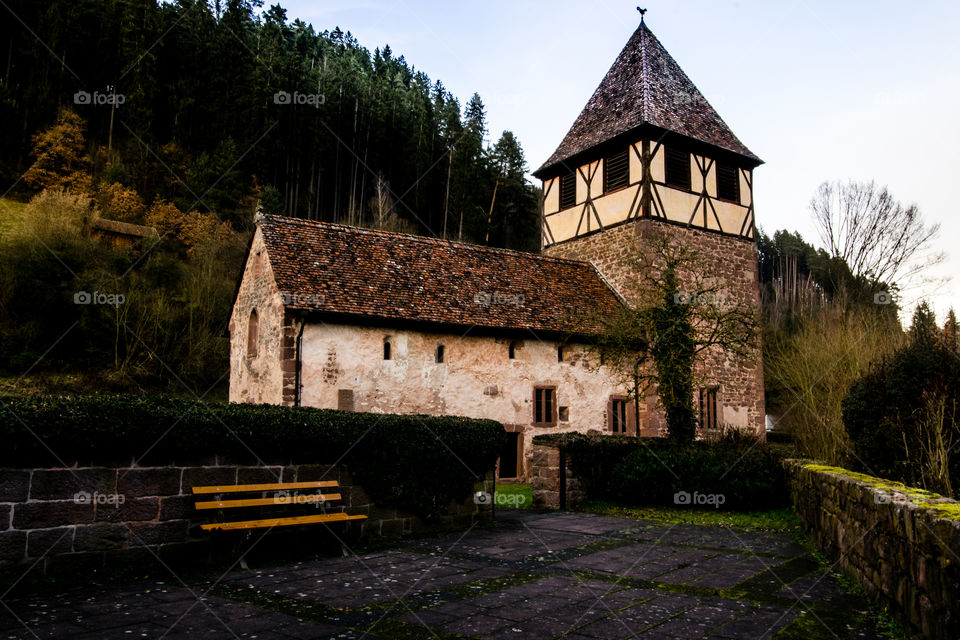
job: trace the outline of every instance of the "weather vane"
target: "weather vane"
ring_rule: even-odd
[[[644,20],[644,16],[648,9],[642,8],[638,6],[637,9],[641,16],[641,22],[645,21]]]

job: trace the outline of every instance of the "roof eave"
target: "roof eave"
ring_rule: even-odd
[[[566,165],[579,166],[587,161],[597,159],[605,147],[633,140],[641,139],[644,134],[651,134],[685,139],[688,143],[715,152],[719,152],[720,156],[736,157],[748,168],[752,169],[764,164],[763,160],[751,152],[746,154],[732,150],[689,136],[659,127],[649,123],[644,123],[613,137],[603,142],[571,155],[543,165],[531,174],[542,181],[564,172],[557,170]]]
[[[522,338],[526,337],[542,339],[591,339],[594,334],[582,331],[570,331],[525,327],[511,327],[456,323],[417,319],[381,316],[376,316],[337,312],[306,308],[293,305],[283,305],[286,311],[301,316],[303,320],[342,325],[379,327],[437,333],[451,333],[463,336],[471,335],[480,336],[506,336]]]

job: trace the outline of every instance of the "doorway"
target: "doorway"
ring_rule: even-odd
[[[498,475],[500,479],[517,479],[519,475],[520,447],[521,446],[520,433],[506,433],[503,447],[500,454]]]

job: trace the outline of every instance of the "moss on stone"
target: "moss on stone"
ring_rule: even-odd
[[[960,503],[930,491],[908,486],[900,482],[887,480],[837,467],[812,463],[802,463],[801,468],[817,472],[831,474],[846,477],[876,489],[900,493],[915,506],[936,511],[938,517],[956,521],[960,521]]]

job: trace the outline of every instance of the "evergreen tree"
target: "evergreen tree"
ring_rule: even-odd
[[[956,316],[952,307],[948,312],[947,318],[944,324],[943,331],[943,340],[946,347],[956,353],[960,353],[960,336],[958,336],[958,328]]]
[[[94,181],[120,182],[137,190],[145,203],[160,198],[197,211],[215,210],[242,226],[239,212],[264,184],[277,188],[285,214],[353,224],[370,224],[369,203],[383,175],[397,216],[418,233],[532,250],[539,249],[539,204],[535,190],[516,176],[524,154],[514,136],[506,136],[488,148],[485,106],[476,93],[463,106],[442,84],[412,66],[387,44],[371,52],[345,30],[317,31],[276,4],[264,8],[261,0],[8,0],[8,5],[37,35],[4,21],[0,26],[0,51],[10,52],[0,85],[0,176],[19,176],[31,165],[32,134],[54,127],[60,107],[78,91],[121,96],[123,103],[115,108],[93,102],[74,105],[80,122],[86,122],[86,142],[94,151],[90,171]],[[43,163],[26,186],[41,186]]]

